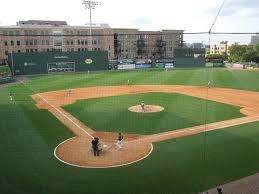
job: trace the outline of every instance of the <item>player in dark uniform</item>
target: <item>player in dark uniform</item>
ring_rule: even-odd
[[[94,151],[94,156],[99,156],[99,151],[100,153],[99,147],[98,143],[99,145],[99,138],[98,137],[94,137],[94,138],[91,143],[92,143],[93,153]]]

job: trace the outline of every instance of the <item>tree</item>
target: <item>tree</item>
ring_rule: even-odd
[[[246,46],[238,45],[239,44],[235,44],[231,46],[230,45],[229,52],[229,58],[228,58],[230,62],[241,62],[242,60],[242,56],[246,51]]]
[[[206,58],[208,59],[213,58],[223,58],[225,61],[227,58],[228,57],[224,54],[208,54]]]
[[[242,62],[255,62],[257,58],[257,51],[253,49],[247,49],[246,51],[242,56]]]

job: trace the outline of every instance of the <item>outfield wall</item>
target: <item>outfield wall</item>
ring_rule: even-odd
[[[87,52],[55,52],[33,53],[13,53],[11,56],[10,53],[8,58],[11,69],[13,67],[14,71],[13,71],[15,75],[19,75],[42,74],[54,73],[71,72],[90,71],[103,70],[108,70],[108,52],[104,51],[91,51]]]
[[[192,67],[205,67],[206,61],[204,57],[197,58],[189,57],[176,57],[174,62],[174,66],[177,68],[183,68],[187,67],[185,68]]]

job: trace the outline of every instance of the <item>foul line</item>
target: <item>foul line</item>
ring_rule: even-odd
[[[65,114],[53,105],[49,103],[46,99],[39,94],[36,94],[40,97],[48,104],[63,116],[69,120],[71,122],[85,133],[92,138],[95,138],[93,136],[86,131],[76,123],[70,118]]]
[[[156,139],[157,138],[164,137],[172,135],[175,135],[187,132],[197,131],[197,133],[184,135],[185,136],[180,136],[182,137],[194,135],[201,133],[208,132],[220,129],[228,128],[234,126],[240,125],[253,122],[259,121],[259,116],[247,116],[249,117],[245,117],[237,119],[235,120],[243,120],[245,121],[240,121],[236,123],[233,120],[231,124],[231,119],[228,123],[228,121],[219,122],[217,125],[217,123],[213,123],[199,126],[191,127],[192,128],[181,129],[177,131],[171,131],[163,133],[162,133],[155,135],[151,135],[140,139],[143,140]],[[168,138],[168,140],[178,138],[180,137],[170,137],[172,138]],[[221,124],[224,124],[222,127]],[[202,129],[206,128],[205,129],[205,130]],[[153,142],[155,140],[151,141]],[[163,141],[165,140],[160,140]],[[207,127],[207,131],[206,129]],[[217,126],[218,125],[220,126]]]
[[[137,160],[130,162],[122,164],[116,165],[106,166],[100,167],[102,166],[97,167],[93,166],[82,166],[66,162],[57,156],[56,152],[59,146],[60,146],[73,139],[77,138],[78,137],[74,137],[69,139],[68,139],[64,141],[57,146],[54,151],[54,156],[61,162],[68,165],[75,167],[83,168],[98,169],[102,169],[111,168],[127,166],[145,159],[153,152],[153,145],[151,142],[150,145],[151,148],[148,154],[141,158]]]
[[[37,95],[44,101],[53,108],[59,113],[66,118],[81,130],[85,133],[92,138],[94,138],[91,134],[86,131],[76,123],[70,118],[65,114],[53,105],[51,104],[43,97],[38,93],[35,95]],[[31,90],[35,93],[37,92],[35,91],[34,90],[30,88],[30,90]],[[23,81],[19,81],[23,84],[26,85]],[[27,87],[29,88],[28,85]]]

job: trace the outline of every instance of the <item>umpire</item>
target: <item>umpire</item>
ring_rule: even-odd
[[[99,142],[99,138],[98,137],[94,137],[94,138],[91,143],[92,143],[93,153],[94,151],[94,156],[99,156],[99,153],[100,151],[98,147]]]

